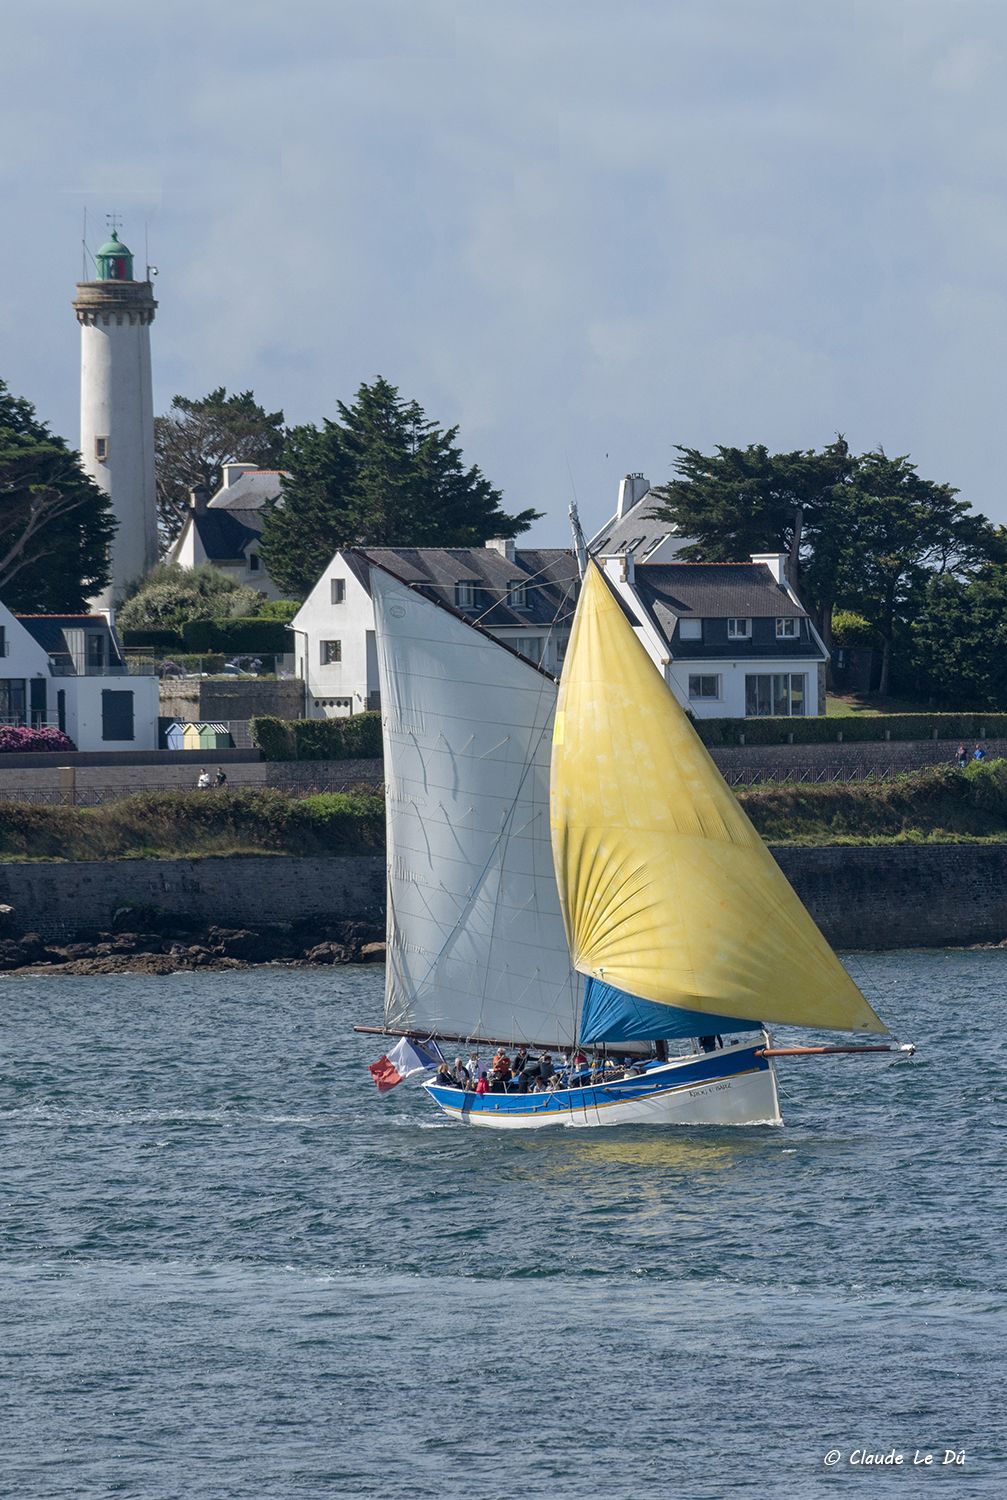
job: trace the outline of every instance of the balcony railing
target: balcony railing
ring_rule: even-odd
[[[143,675],[148,676],[157,675],[157,666],[152,660],[136,659],[99,664],[92,664],[64,653],[50,655],[50,666],[53,677],[117,677]]]

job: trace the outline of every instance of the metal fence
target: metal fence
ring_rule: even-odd
[[[139,785],[95,786],[78,784],[75,788],[52,786],[28,786],[6,787],[0,783],[0,803],[16,803],[21,805],[94,807],[147,793],[168,793],[196,797],[204,796],[207,791],[194,785],[175,782],[149,782]],[[289,783],[281,786],[271,785],[261,780],[242,780],[228,776],[224,791],[244,789],[280,791],[299,799],[322,793],[355,791],[363,785],[377,791],[360,778],[320,778],[309,783]]]
[[[853,764],[842,766],[814,766],[760,769],[730,769],[721,771],[730,787],[742,788],[764,785],[803,785],[866,783],[881,783],[905,774],[920,767],[890,765],[882,766]]]

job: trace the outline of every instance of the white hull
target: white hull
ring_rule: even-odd
[[[563,1107],[561,1093],[554,1096],[558,1106],[542,1112],[531,1103],[542,1096],[529,1095],[527,1109],[515,1108],[516,1098],[509,1095],[506,1109],[472,1108],[471,1095],[439,1088],[434,1096],[446,1113],[468,1125],[501,1130],[634,1125],[665,1126],[749,1126],[782,1124],[774,1066],[770,1066],[691,1084],[675,1083],[675,1070],[696,1060],[683,1058],[651,1073],[655,1089],[643,1096],[622,1100],[610,1097],[614,1090],[592,1089],[593,1099]]]

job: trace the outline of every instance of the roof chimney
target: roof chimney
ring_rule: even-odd
[[[226,489],[234,483],[246,472],[255,471],[258,467],[256,463],[238,462],[230,462],[222,465],[222,488]]]
[[[751,563],[767,565],[777,584],[785,588],[787,584],[787,571],[788,555],[784,553],[766,553],[762,554],[751,554]]]
[[[617,511],[617,518],[622,520],[649,491],[650,487],[649,482],[642,473],[630,473],[620,482],[619,489]]]
[[[513,562],[515,558],[515,543],[513,538],[492,538],[486,540],[485,547],[496,551],[508,561]]]
[[[189,505],[191,510],[196,513],[200,513],[206,510],[208,502],[208,496],[206,487],[200,483],[189,488]]]

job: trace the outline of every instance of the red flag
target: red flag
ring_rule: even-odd
[[[376,1062],[368,1065],[380,1095],[386,1093],[403,1081],[402,1075],[398,1071],[395,1066],[386,1055],[382,1055]]]

